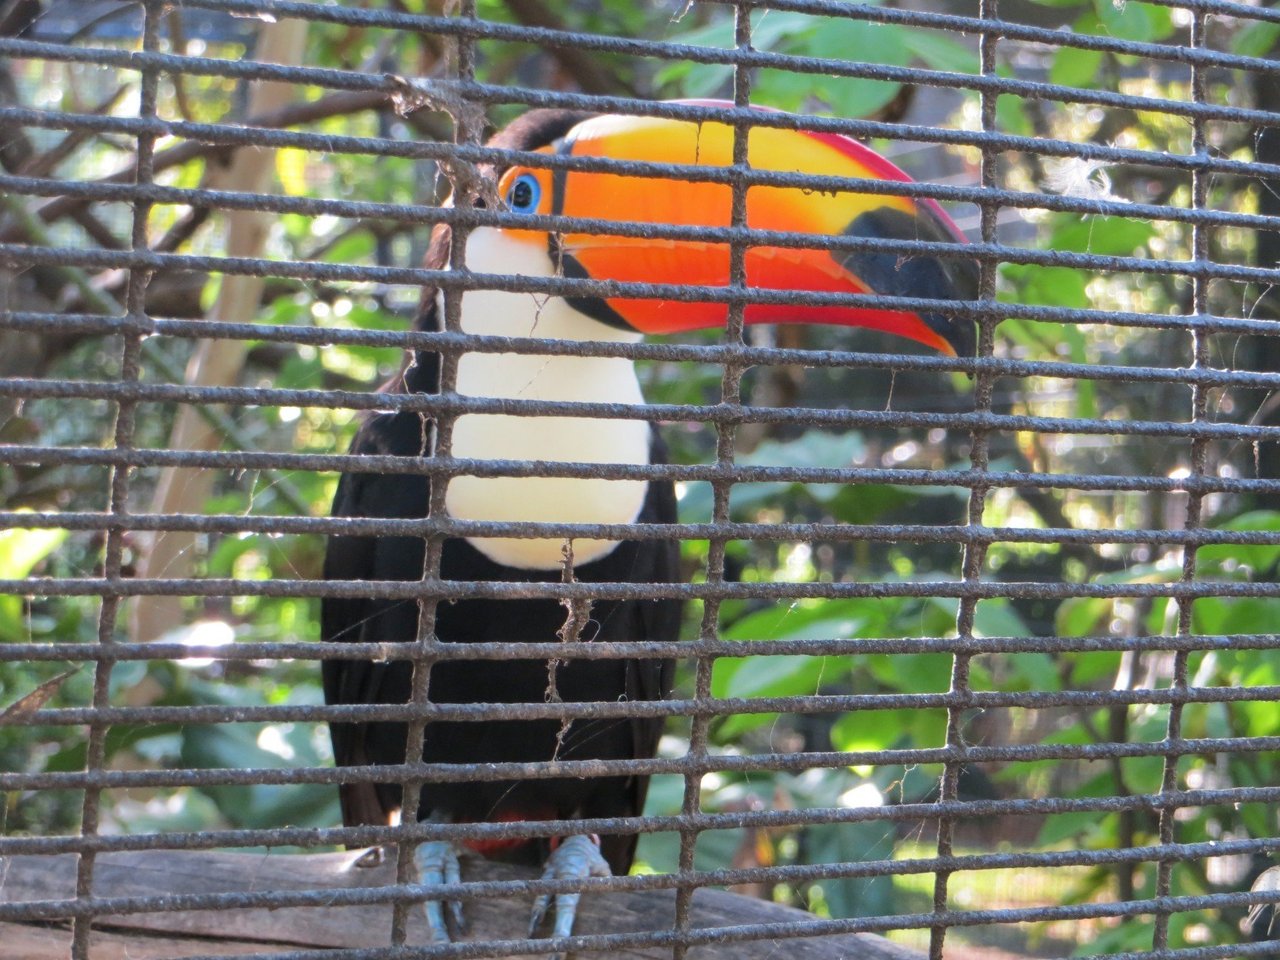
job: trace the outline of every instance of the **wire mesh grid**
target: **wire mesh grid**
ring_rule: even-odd
[[[261,907],[395,904],[378,945],[329,951],[264,946],[260,956],[483,956],[657,948],[678,959],[709,944],[790,944],[839,933],[876,932],[939,957],[1073,954],[1182,958],[1272,955],[1266,934],[1240,921],[1270,894],[1249,889],[1276,852],[1280,523],[1274,285],[1280,256],[1280,10],[1235,3],[947,3],[932,11],[816,0],[635,6],[480,2],[364,8],[266,0],[43,4],[0,3],[0,291],[0,462],[0,774],[5,824],[0,859],[76,854],[74,895],[0,899],[0,922],[69,924],[71,956],[98,956],[94,918]],[[676,891],[663,921],[639,932],[599,930],[564,939],[404,945],[420,902],[410,851],[426,839],[479,843],[580,833],[640,835],[635,874],[577,880],[472,881],[443,888],[471,903],[511,893]],[[103,855],[126,851],[359,847],[398,842],[396,883],[372,888],[119,896],[95,881]],[[398,785],[407,809],[436,785],[650,776],[648,803],[628,816],[338,825],[337,784]],[[728,249],[728,282],[641,281],[468,269],[469,236],[496,228]],[[483,145],[488,131],[533,107],[728,125],[731,164],[670,164]],[[464,304],[484,290],[552,299],[724,304],[725,329],[677,340],[548,339],[535,323],[513,336],[463,330]],[[727,224],[646,223],[621,209],[520,214],[490,201],[484,167],[713,184],[729,193]],[[681,504],[676,523],[450,517],[447,490],[458,477],[674,482]],[[427,680],[443,664],[524,660],[558,664],[677,661],[671,697],[456,703],[432,698]],[[766,289],[748,283],[747,252],[760,247],[975,262],[979,281],[973,299]],[[416,760],[435,723],[617,721],[645,717],[667,724],[657,755],[436,763]],[[451,445],[458,421],[487,415],[661,423],[670,463],[461,456]],[[681,638],[548,636],[459,644],[435,629],[442,612],[467,601],[549,600],[571,621],[601,603],[683,599]],[[593,583],[558,569],[498,578],[446,577],[441,550],[455,539],[680,544],[677,576]],[[945,203],[970,242],[842,236],[748,226],[748,197],[769,188]],[[463,356],[634,361],[645,385],[642,403],[481,395],[457,388]],[[749,309],[835,307],[941,313],[977,328],[977,356],[937,356],[865,330],[747,326]],[[810,130],[869,141],[917,181],[793,172],[748,164],[749,139],[759,130]],[[324,538],[400,537],[423,553],[410,578],[323,578]],[[400,702],[322,704],[320,662],[416,663]],[[328,515],[338,476],[430,478],[420,514]],[[318,636],[319,599],[379,600],[414,612],[406,635],[377,643]],[[328,723],[404,723],[408,761],[333,767]],[[694,891],[719,886],[812,910],[799,919],[708,925],[694,915]],[[421,456],[345,451],[360,416],[407,413],[435,432]],[[374,392],[404,352],[439,359],[436,392]],[[440,329],[412,329],[421,289],[439,290]],[[419,267],[433,225],[450,227],[449,259]]]

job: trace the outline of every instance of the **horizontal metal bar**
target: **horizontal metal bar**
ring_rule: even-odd
[[[447,518],[393,519],[378,517],[303,517],[231,515],[0,512],[0,529],[128,530],[365,536],[386,535],[427,537],[431,536],[633,540],[705,540],[711,537],[759,542],[886,542],[976,544],[989,545],[1003,543],[1184,545],[1194,547],[1213,545],[1280,545],[1280,531],[1152,528],[1128,530],[950,525],[819,523],[731,523],[611,524],[520,521],[472,521]]]
[[[324,597],[451,601],[471,599],[519,600],[536,599],[605,601],[680,598],[693,600],[726,599],[778,600],[913,597],[989,599],[1152,598],[1196,599],[1202,597],[1280,597],[1280,584],[1207,580],[1189,580],[1165,583],[1083,583],[1020,581],[943,581],[710,583],[656,582],[631,583],[467,581],[325,580],[284,579],[256,580],[221,578],[185,579],[148,579],[81,577],[34,577],[0,580],[0,593],[46,597],[92,596],[97,597],[177,596],[228,597],[234,596],[319,598]]]
[[[37,577],[0,580],[0,593],[44,597],[67,596],[338,597],[451,601],[469,599],[629,600],[679,598],[694,600],[830,599],[908,597],[992,599],[1148,598],[1196,599],[1202,597],[1280,597],[1280,584],[1198,580],[1163,583],[1082,583],[1019,581],[944,581],[712,583],[657,582],[633,583],[466,581],[307,580],[297,579],[250,580],[223,578],[181,579],[151,578]]]
[[[815,819],[796,820],[796,812],[753,812],[746,824],[729,814],[695,814],[690,823],[671,824],[675,817],[624,817],[588,820],[535,820],[520,822],[447,824],[443,833],[426,822],[408,827],[277,828],[76,837],[0,837],[0,856],[56,855],[80,851],[94,852],[169,850],[200,850],[249,846],[376,846],[393,842],[436,840],[523,840],[527,838],[560,836],[589,826],[593,833],[656,833],[678,828],[719,829],[783,829],[820,823],[907,822],[952,814],[957,819],[1100,812],[1095,803],[1064,800],[1070,809],[1009,810],[998,814],[970,811],[968,800],[936,804],[905,804],[876,808],[811,808]],[[681,875],[680,884],[759,883],[848,876],[882,876],[887,873],[932,873],[936,868],[968,872],[1020,868],[1055,868],[1102,864],[1135,863],[1156,859],[1186,861],[1280,850],[1280,838],[1261,838],[1129,847],[1124,849],[1023,851],[835,864],[812,864],[743,869],[699,870]],[[610,877],[601,884],[605,890],[661,890],[672,885],[673,874],[651,874],[645,877]],[[1201,802],[1170,804],[1167,794],[1151,797],[1158,803],[1123,808],[1147,813],[1206,805]],[[493,884],[466,883],[467,887],[492,888]],[[1263,803],[1250,796],[1247,803]]]
[[[583,936],[560,940],[495,941],[453,943],[422,947],[391,947],[324,950],[290,949],[283,952],[255,953],[244,960],[415,960],[426,958],[481,960],[506,958],[518,951],[520,955],[546,953],[571,949],[577,954],[615,955],[618,950],[658,946],[665,950],[677,944],[688,946],[703,942],[716,944],[770,940],[808,939],[840,933],[883,932],[892,929],[916,929],[912,926],[870,926],[872,919],[840,922],[851,929],[812,931],[789,924],[777,937],[771,937],[767,931],[778,927],[757,924],[731,927],[699,928],[693,931],[667,931],[661,934],[630,934]],[[1167,948],[1137,953],[1107,954],[1108,960],[1228,960],[1232,958],[1266,958],[1274,955],[1274,941],[1211,947]],[[223,955],[191,955],[186,960],[226,960]],[[935,920],[929,927],[938,926],[949,913],[925,914]]]
[[[144,330],[147,335],[279,342],[320,346],[339,344],[493,354],[608,357],[675,362],[732,363],[746,367],[796,365],[815,368],[952,371],[1023,378],[1034,377],[1115,382],[1144,382],[1263,389],[1280,388],[1280,373],[1207,367],[1159,367],[1030,360],[996,357],[963,358],[934,355],[863,352],[814,348],[755,347],[743,344],[693,344],[654,342],[574,341],[486,336],[450,332],[325,328],[156,319]],[[90,315],[0,312],[0,329],[66,334],[116,334],[137,323],[130,319]],[[1280,335],[1280,325],[1273,321],[1251,321],[1248,328],[1239,328],[1233,318],[1197,318],[1186,330]],[[1172,318],[1166,315],[1159,318],[1167,323],[1191,318]]]
[[[737,240],[786,245],[789,234],[732,227],[706,228],[647,223],[628,226],[626,221],[517,214],[495,209],[445,207],[427,204],[398,204],[127,183],[39,178],[0,174],[0,188],[18,195],[49,197],[78,197],[104,202],[172,204],[235,210],[257,210],[304,215],[387,220],[418,225],[444,223],[474,226],[509,226],[661,238]],[[724,168],[648,163],[626,165],[627,173],[685,180],[720,182],[736,176],[749,185],[798,186],[892,196],[925,197],[954,203],[991,204],[1018,209],[1055,211],[1247,229],[1280,230],[1280,217],[1260,214],[1135,203],[1120,199],[1093,198],[1009,189],[811,175],[764,170],[730,171]],[[531,154],[521,165],[553,169],[609,169],[624,161],[582,157],[592,164],[569,163],[573,155]],[[827,234],[813,234],[837,245],[845,239]],[[503,159],[515,152],[482,148]],[[719,171],[713,180],[708,171]]]
[[[477,956],[476,948],[499,948],[498,956],[540,948],[577,951],[594,947],[620,949],[678,942],[723,944],[741,939],[800,937],[839,933],[870,932],[936,926],[977,926],[990,924],[1137,917],[1153,913],[1172,913],[1243,907],[1269,901],[1275,895],[1265,891],[1258,893],[1219,893],[1188,896],[1169,896],[1119,902],[964,911],[956,910],[832,920],[809,919],[793,921],[631,934],[613,934],[532,940],[466,942],[433,946],[431,956]],[[50,920],[175,910],[279,909],[287,907],[332,907],[338,904],[415,903],[439,897],[465,896],[480,885],[444,884],[431,886],[411,885],[303,891],[166,895],[143,897],[84,897],[73,900],[44,900],[0,905],[0,920]],[[527,881],[529,891],[589,889],[580,881]],[[325,952],[305,952],[324,960]],[[1240,955],[1238,947],[1223,956]],[[608,881],[592,881],[604,887]]]
[[[986,301],[940,300],[896,296],[687,284],[664,284],[563,277],[543,277],[401,267],[367,266],[319,261],[298,261],[11,244],[0,244],[0,261],[15,268],[31,266],[76,266],[86,268],[204,271],[239,275],[438,287],[443,290],[488,290],[630,299],[660,299],[682,302],[797,304],[815,306],[862,306],[969,316],[980,310],[983,315],[1023,316],[1015,304]],[[978,260],[997,263],[1178,276],[1270,284],[1280,283],[1280,269],[1207,261],[1159,259],[1013,247],[1000,243],[984,244],[846,237],[838,243],[845,249]],[[801,234],[804,243],[812,244],[813,237]]]
[[[441,83],[441,92],[492,104],[515,103],[531,107],[567,108],[704,122],[717,121],[763,127],[837,133],[863,139],[907,140],[960,147],[1013,151],[1114,164],[1126,164],[1254,178],[1280,176],[1280,165],[1201,155],[1191,155],[1022,136],[986,131],[968,131],[931,126],[812,116],[538,90],[498,85]],[[475,163],[519,164],[571,170],[626,171],[628,175],[670,177],[679,166],[572,156],[560,157],[430,141],[341,136],[228,124],[212,124],[0,107],[0,122],[44,128],[186,138],[215,144],[290,147],[325,153],[349,153],[437,160],[455,158]],[[815,181],[813,176],[756,170],[731,172],[729,168],[702,166],[678,173],[682,180],[729,183],[735,178],[749,184],[795,185],[797,179]],[[910,195],[943,196],[944,187],[876,181],[869,191]],[[844,178],[824,178],[846,185]]]
[[[876,353],[816,348],[788,348],[716,343],[569,341],[527,337],[501,337],[449,332],[312,327],[281,324],[254,324],[156,318],[141,327],[134,318],[93,315],[0,311],[0,329],[83,335],[137,333],[152,336],[247,340],[320,346],[336,344],[450,352],[513,353],[522,355],[616,357],[639,360],[754,366],[799,366],[822,368],[969,372],[1024,378],[1035,376],[1075,380],[1159,383],[1273,389],[1280,380],[1276,373],[1209,367],[1163,367],[1079,363],[994,357],[959,358],[928,354]],[[1192,331],[1280,336],[1280,322],[1234,318],[1104,313],[1109,325],[1125,326],[1140,319],[1145,325]]]
[[[271,784],[401,783],[414,780],[432,783],[660,775],[700,776],[713,772],[800,772],[811,769],[855,766],[1113,759],[1117,758],[1203,756],[1224,752],[1259,753],[1280,749],[1280,737],[1258,736],[1085,744],[984,745],[951,745],[929,748],[789,753],[781,754],[696,756],[615,760],[562,760],[528,763],[438,764],[414,763],[335,768],[273,768],[137,770],[100,770],[57,772],[0,773],[0,790],[161,788]]]
[[[411,411],[435,417],[481,414],[510,416],[571,417],[726,424],[779,423],[848,428],[884,427],[1023,432],[1266,442],[1280,441],[1280,427],[1257,424],[1238,424],[1204,421],[1151,421],[1091,418],[1046,417],[976,412],[934,413],[915,411],[878,411],[800,407],[757,407],[726,403],[706,405],[601,403],[473,397],[451,394],[393,393],[236,387],[204,387],[124,381],[41,380],[10,378],[0,380],[0,395],[27,399],[46,398],[98,399],[132,403],[148,402],[211,403],[256,406],[278,405],[334,409]]]
[[[640,718],[722,718],[770,713],[794,715],[913,709],[1046,709],[1056,707],[1096,708],[1149,705],[1280,701],[1280,684],[1243,687],[1209,686],[1189,688],[1128,688],[1119,690],[1003,691],[960,690],[934,693],[822,694],[796,696],[726,697],[701,701],[685,699],[534,703],[483,702],[479,703],[379,704],[226,706],[222,705],[46,708],[19,715],[8,723],[18,726],[78,726],[86,724],[185,724],[406,721],[425,718],[433,722],[542,721],[577,721]],[[571,650],[553,658],[567,663],[575,660]]]
[[[1032,652],[1057,653],[1241,650],[1280,650],[1280,633],[1259,634],[1114,636],[928,637],[798,639],[693,639],[678,641],[595,641],[566,648],[562,642],[487,642],[447,643],[431,645],[432,662],[525,659],[600,660],[633,659],[920,654],[1009,655]],[[154,641],[137,644],[121,640],[108,645],[56,642],[7,643],[0,647],[0,662],[50,661],[99,662],[205,659],[220,661],[289,660],[411,660],[424,654],[424,647],[415,641],[388,643],[356,642],[244,642],[219,644]]]
[[[1280,480],[1191,475],[1170,477],[1040,473],[1032,472],[849,467],[833,468],[757,467],[726,465],[668,465],[600,467],[600,475],[618,479],[636,478],[739,483],[767,482],[892,484],[928,487],[1034,488],[1090,491],[1198,493],[1248,493],[1271,494],[1280,492]],[[433,475],[465,471],[477,476],[569,476],[582,465],[511,461],[487,461],[338,454],[304,454],[227,451],[202,451],[131,448],[116,449],[0,444],[0,464],[28,463],[147,467],[178,466],[241,470],[274,469]]]

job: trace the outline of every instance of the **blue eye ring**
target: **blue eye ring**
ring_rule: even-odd
[[[516,177],[507,191],[505,201],[509,209],[514,213],[529,214],[536,213],[541,199],[541,185],[533,174],[525,173]]]

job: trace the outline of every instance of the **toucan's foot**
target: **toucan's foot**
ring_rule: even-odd
[[[459,855],[457,848],[449,841],[435,840],[426,842],[418,846],[414,852],[414,860],[420,884],[425,887],[460,883]],[[461,902],[454,900],[442,901],[437,899],[425,901],[424,905],[431,943],[449,943],[450,939],[443,910],[446,905],[456,929],[461,931],[465,928]]]
[[[563,840],[546,861],[542,879],[585,879],[589,877],[607,877],[612,875],[608,864],[600,853],[598,839],[584,835],[574,835]],[[553,937],[566,937],[571,936],[580,896],[576,891],[554,895],[555,915]],[[551,894],[542,894],[535,900],[529,931],[530,938],[534,935],[544,919],[552,898]],[[558,954],[553,960],[561,960]]]

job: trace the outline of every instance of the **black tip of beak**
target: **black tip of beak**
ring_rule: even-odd
[[[978,298],[979,274],[978,263],[974,260],[955,258],[922,258],[923,266],[932,272],[942,274],[948,292],[926,294],[932,299],[949,299],[959,301],[972,301]],[[953,349],[957,357],[970,358],[976,354],[977,344],[977,332],[974,320],[968,316],[956,314],[932,312],[920,315],[926,325],[946,341]]]
[[[937,300],[969,301],[977,298],[979,273],[976,261],[960,257],[941,257],[928,254],[915,256],[891,252],[849,251],[839,257],[841,264],[877,294]],[[846,236],[959,244],[956,237],[929,208],[921,205],[916,215],[890,208],[882,208],[862,213],[844,230]],[[935,312],[920,314],[921,320],[950,346],[958,357],[972,357],[976,351],[976,333],[973,321],[968,317]]]

